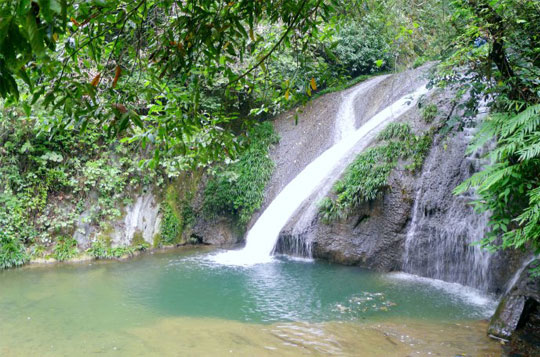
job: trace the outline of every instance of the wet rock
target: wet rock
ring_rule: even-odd
[[[494,337],[506,339],[512,339],[514,344],[524,344],[537,349],[536,351],[540,353],[540,278],[531,276],[530,269],[538,264],[538,262],[532,262],[522,271],[517,281],[502,298],[493,317],[492,318],[488,330],[488,334]]]
[[[230,245],[238,243],[242,240],[242,233],[235,226],[233,221],[224,217],[218,217],[214,220],[209,220],[199,217],[195,225],[192,229],[192,234],[198,237],[201,243],[215,245]]]
[[[365,204],[358,208],[354,214],[344,221],[328,224],[318,223],[312,226],[309,233],[313,235],[313,253],[314,257],[342,264],[356,265],[382,271],[399,270],[405,237],[404,229],[406,225],[411,208],[411,190],[403,186],[403,190],[390,190],[381,198],[373,202]],[[406,176],[404,172],[398,171],[391,176],[391,182],[397,185],[398,177],[402,174],[401,178],[410,182],[411,178]]]
[[[494,315],[491,320],[490,325],[487,333],[496,337],[508,339],[517,328],[522,315],[524,311],[527,298],[525,296],[513,295],[502,298]]]
[[[411,196],[412,178],[402,171],[391,176],[391,186],[398,188],[370,203],[363,205],[346,220],[328,225],[317,222],[317,204],[323,194],[331,188],[331,181],[325,183],[322,188],[306,201],[297,213],[289,222],[281,233],[277,248],[278,252],[291,253],[291,247],[294,247],[293,251],[304,251],[297,248],[299,239],[310,245],[314,257],[348,265],[358,265],[385,271],[398,269],[400,265],[404,237],[403,230],[407,223],[412,203]],[[399,75],[380,77],[372,81],[356,99],[354,105],[357,128],[378,112],[394,102],[415,88],[419,87],[425,79],[426,68],[404,72]],[[279,177],[280,189],[310,162],[302,157],[298,166],[280,168],[279,164],[275,177]],[[333,128],[337,126],[335,120],[342,98],[337,96],[338,102],[333,104]],[[375,136],[371,135],[359,145],[357,152],[374,140]],[[324,133],[326,138],[336,139],[333,130],[326,129]],[[321,152],[335,142],[326,140],[320,148]],[[321,142],[316,134],[317,140],[306,141],[316,146]],[[408,121],[410,113],[406,113],[400,118]],[[273,182],[270,186],[269,198],[273,193]],[[310,121],[310,117],[303,120]],[[398,179],[405,176],[404,180]]]
[[[396,121],[407,122],[418,133],[426,132],[431,127],[439,132],[435,134],[432,147],[422,168],[416,173],[409,172],[403,163],[391,174],[387,191],[375,200],[361,205],[346,219],[328,224],[321,223],[315,213],[310,221],[305,219],[305,212],[316,206],[316,198],[310,199],[290,221],[280,235],[277,252],[289,254],[306,250],[299,248],[300,242],[311,249],[313,257],[347,265],[356,265],[381,271],[403,270],[418,275],[459,283],[495,293],[501,293],[514,272],[521,266],[524,256],[518,252],[504,252],[493,255],[471,244],[484,236],[488,216],[476,214],[469,203],[475,198],[471,193],[458,196],[453,195],[454,188],[482,167],[483,161],[479,152],[468,155],[467,148],[474,135],[474,128],[467,128],[462,131],[447,133],[442,129],[449,117],[462,114],[453,101],[454,94],[449,91],[438,90],[431,93],[423,102],[437,104],[439,116],[433,123],[425,123],[420,108],[413,108]],[[378,96],[365,95],[370,98],[388,98],[382,101],[377,100],[374,107],[382,107],[393,100],[391,88],[399,88],[411,78],[399,79],[399,84],[390,85],[394,79],[387,78],[376,86]],[[357,126],[371,113],[369,99],[359,98]],[[279,176],[283,186],[283,177],[295,170],[290,170]],[[303,230],[298,229],[302,221],[308,222]],[[409,236],[414,222],[415,229],[409,242]]]

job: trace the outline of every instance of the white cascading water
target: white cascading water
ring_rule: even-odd
[[[523,272],[534,260],[539,259],[540,259],[540,255],[536,256],[535,257],[534,255],[529,258],[525,260],[524,261],[522,265],[516,272],[513,277],[509,280],[506,286],[506,289],[505,294],[508,294],[512,289],[516,283],[517,283]]]
[[[282,253],[298,258],[312,259],[312,240],[305,235],[308,228],[312,223],[318,212],[318,202],[328,195],[332,187],[335,180],[329,177],[317,188],[316,193],[307,200],[298,209],[302,212],[294,217],[295,221],[290,237],[277,242],[287,246]],[[356,129],[356,115],[355,107],[358,98],[385,80],[389,75],[384,76],[380,76],[356,86],[351,92],[342,94],[342,99],[336,117],[334,132],[333,144],[336,144],[346,136],[354,133]],[[348,163],[349,159],[364,149],[366,145],[361,145],[356,145],[335,169],[332,174],[339,175]],[[365,138],[364,143],[365,144],[372,138]],[[275,249],[280,249],[276,245]]]
[[[377,128],[382,129],[382,125],[402,115],[416,103],[421,96],[427,94],[428,90],[425,85],[418,88],[414,92],[403,97],[381,111],[370,119],[358,129],[347,135],[343,135],[343,131],[339,134],[342,139],[327,150],[314,160],[283,189],[262,214],[248,233],[246,239],[246,245],[243,249],[236,251],[230,251],[218,254],[211,258],[216,262],[229,265],[250,265],[272,261],[272,253],[282,229],[302,204],[306,200],[331,176],[334,171],[360,141]],[[354,89],[344,100],[338,113],[341,117],[337,118],[338,122],[355,122],[353,103],[359,91]],[[340,173],[336,174],[331,179],[337,179]]]

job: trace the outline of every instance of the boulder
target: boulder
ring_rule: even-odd
[[[519,275],[518,279],[508,290],[501,300],[494,315],[491,319],[488,330],[488,334],[492,337],[507,340],[509,339],[516,340],[512,343],[519,343],[524,342],[531,348],[536,348],[540,353],[540,277],[535,277],[530,273],[531,269],[539,264],[537,260],[526,266]]]

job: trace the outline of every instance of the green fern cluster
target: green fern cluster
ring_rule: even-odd
[[[253,128],[248,134],[248,141],[243,152],[235,162],[219,168],[215,174],[208,182],[205,190],[204,207],[205,214],[211,218],[217,215],[225,215],[235,218],[240,227],[244,227],[247,223],[256,209],[260,208],[264,198],[264,189],[274,169],[274,164],[269,155],[269,146],[277,142],[278,138],[274,131],[271,123],[266,122]]]
[[[536,254],[540,253],[540,104],[530,106],[518,114],[502,113],[493,115],[483,123],[474,143],[470,148],[471,152],[481,147],[489,140],[497,138],[497,147],[488,154],[492,164],[482,171],[474,175],[455,189],[455,194],[461,194],[474,187],[479,197],[475,202],[476,209],[481,212],[490,211],[491,215],[490,223],[491,231],[479,244],[491,250],[510,248],[532,248]]]
[[[75,257],[80,253],[77,247],[77,241],[70,237],[59,237],[55,246],[53,250],[52,257],[59,261],[65,261],[71,259]]]
[[[132,256],[138,251],[143,251],[149,248],[149,244],[145,242],[132,246],[124,246],[112,247],[102,240],[98,239],[92,243],[90,248],[86,251],[88,254],[96,259],[118,259],[125,256]]]
[[[12,236],[7,233],[0,230],[0,269],[10,268],[12,267],[21,266],[28,262],[29,257],[25,250],[24,246],[19,240]]]
[[[343,178],[336,182],[333,187],[334,197],[326,197],[319,204],[319,212],[321,220],[326,223],[345,218],[357,207],[361,204],[375,199],[387,188],[389,175],[397,166],[400,160],[410,161],[405,168],[413,172],[422,166],[425,157],[431,147],[433,132],[431,131],[419,136],[414,134],[409,124],[405,123],[390,123],[378,136],[379,144],[360,154],[346,170]]]
[[[410,136],[412,131],[410,125],[406,123],[389,123],[381,132],[377,137],[378,141],[389,140],[393,139],[406,140]]]

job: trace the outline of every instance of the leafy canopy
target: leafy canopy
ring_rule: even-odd
[[[305,48],[312,37],[316,39],[321,21],[329,19],[333,1],[311,0],[232,1],[206,0],[185,1],[167,0],[71,0],[7,0],[0,2],[0,95],[10,103],[18,100],[29,116],[36,104],[61,113],[60,118],[49,130],[68,127],[84,130],[90,121],[96,121],[113,136],[133,126],[133,138],[147,144],[165,143],[161,153],[171,147],[188,156],[191,151],[203,156],[200,161],[210,162],[227,150],[236,150],[235,138],[227,128],[229,123],[236,119],[238,111],[230,108],[225,101],[211,111],[203,102],[204,91],[217,91],[231,102],[237,102],[240,94],[254,89],[255,69],[262,67],[265,71],[265,61],[280,46]],[[276,27],[278,35],[269,40],[260,34],[269,23]]]

